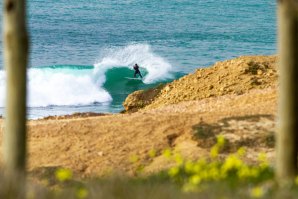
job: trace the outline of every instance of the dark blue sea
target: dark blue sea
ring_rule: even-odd
[[[274,0],[149,0],[47,0],[28,0],[28,26],[31,39],[30,66],[28,73],[28,117],[33,119],[51,115],[57,115],[70,114],[76,112],[118,112],[123,109],[122,102],[129,93],[175,79],[198,68],[209,66],[215,62],[232,58],[242,55],[268,55],[276,53],[276,4]],[[2,46],[2,28],[1,26],[0,55],[0,115],[4,113],[5,97],[5,73],[3,69]],[[139,64],[144,77],[143,81],[127,79],[126,77],[132,77],[134,72],[131,68],[135,62]],[[2,11],[3,2],[1,0],[0,5]],[[1,15],[1,25],[3,16]]]

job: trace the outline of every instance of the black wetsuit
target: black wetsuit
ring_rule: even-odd
[[[138,65],[134,65],[134,67],[133,67],[135,71],[134,76],[135,78],[138,73],[139,75],[142,79],[142,76],[140,72],[139,67]]]

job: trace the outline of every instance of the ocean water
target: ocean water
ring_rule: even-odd
[[[122,102],[128,94],[136,90],[148,88],[163,82],[167,82],[193,71],[197,68],[209,66],[215,62],[236,57],[241,55],[264,54],[276,54],[276,33],[275,16],[276,4],[274,0],[219,0],[114,0],[54,0],[45,1],[37,0],[28,0],[28,23],[31,40],[30,67],[28,71],[28,118],[38,118],[50,115],[70,114],[76,112],[118,112],[123,109]],[[5,73],[3,69],[2,46],[2,31],[1,29],[0,50],[0,114],[4,114],[5,96]],[[133,63],[138,63],[144,76],[143,81],[127,79],[126,77],[134,77],[132,67]],[[1,11],[3,6],[2,0],[0,3]],[[1,25],[3,16],[1,15]]]

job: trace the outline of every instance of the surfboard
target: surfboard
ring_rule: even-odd
[[[125,77],[126,79],[135,80],[140,80],[141,82],[142,78],[137,78]]]

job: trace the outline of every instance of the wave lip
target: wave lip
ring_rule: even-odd
[[[106,79],[105,75],[107,71],[111,69],[116,67],[121,68],[125,67],[131,69],[136,62],[141,68],[141,70],[148,71],[143,80],[144,84],[150,84],[172,78],[172,76],[170,73],[173,67],[165,59],[155,54],[151,49],[150,45],[146,44],[132,44],[124,47],[122,47],[105,49],[103,53],[102,57],[98,63],[94,64],[95,69],[94,71],[98,86],[102,86],[105,83]]]

